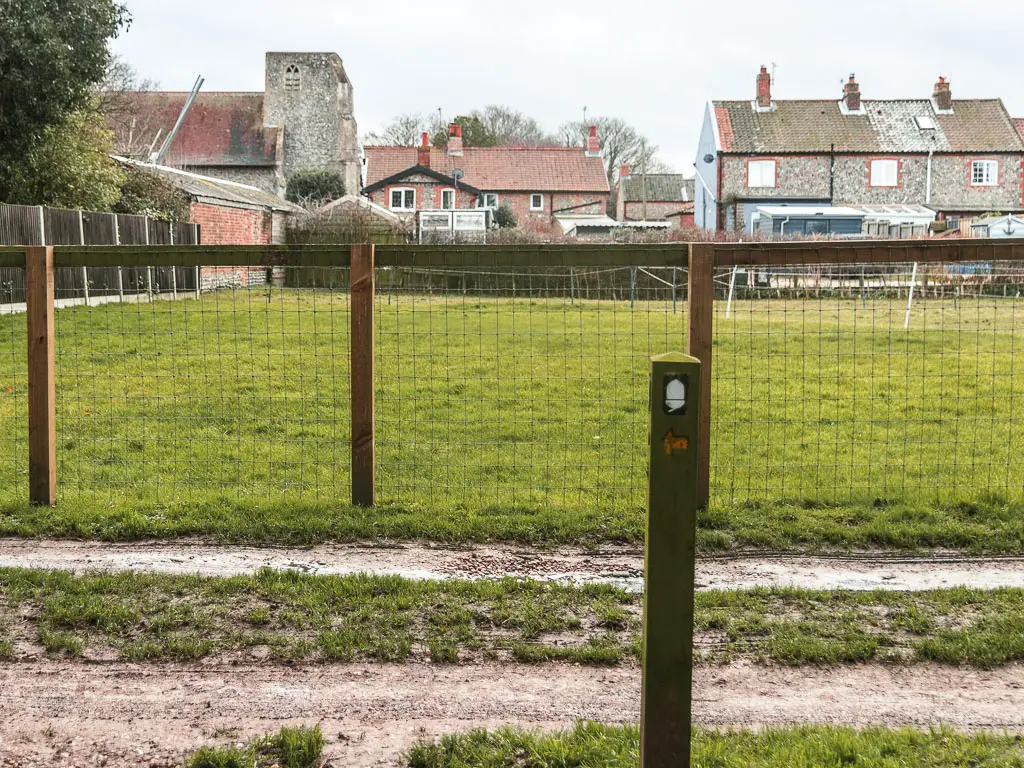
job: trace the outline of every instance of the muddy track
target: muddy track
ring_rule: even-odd
[[[538,579],[612,583],[634,591],[642,588],[643,553],[638,548],[609,546],[593,550],[577,548],[537,550],[509,545],[483,545],[466,549],[416,543],[387,546],[382,544],[322,545],[305,548],[220,546],[192,541],[113,544],[93,542],[0,539],[0,566],[72,570],[132,570],[163,573],[199,573],[216,577],[250,573],[264,567],[325,574],[366,572],[401,575],[412,578],[491,578],[508,575]],[[915,591],[965,585],[981,588],[1024,587],[1024,557],[972,558],[953,553],[934,553],[923,557],[874,553],[815,556],[751,553],[701,557],[696,571],[700,589],[734,589],[761,586],[794,586],[816,589],[831,589]]]
[[[493,727],[512,722],[526,727],[561,728],[581,718],[611,723],[635,721],[639,710],[639,670],[633,667],[607,669],[542,665],[435,666],[427,664],[389,666],[363,664],[298,668],[279,666],[85,664],[68,662],[0,665],[0,765],[59,765],[156,766],[179,765],[182,756],[202,745],[235,743],[289,724],[321,724],[335,766],[396,766],[402,752],[419,738],[480,726]],[[739,664],[698,668],[695,679],[695,720],[708,727],[804,723],[927,727],[941,723],[955,728],[1024,731],[1024,666],[1011,666],[989,673],[919,665],[911,667],[873,665],[797,670]]]

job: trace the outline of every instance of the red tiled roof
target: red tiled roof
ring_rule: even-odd
[[[756,112],[749,101],[726,101],[714,103],[722,151],[741,153],[825,153],[833,147],[839,152],[1003,152],[1024,152],[1024,142],[999,99],[954,100],[952,114],[937,114],[930,99],[881,101],[863,100],[864,114],[843,114],[837,101],[781,100],[774,102],[772,111]],[[921,130],[914,121],[916,117],[928,117],[937,127],[930,131]]]
[[[162,160],[165,165],[178,167],[199,166],[266,166],[275,164],[278,128],[263,126],[263,93],[199,93],[167,156]],[[159,133],[154,149],[158,148],[175,123],[189,94],[181,92],[141,92],[130,95],[138,104],[138,114],[145,115],[144,129],[148,135],[140,137],[148,146]]]
[[[1013,120],[1018,132],[1021,136],[1024,140],[1024,118],[1014,118]]]
[[[716,119],[718,125],[720,142],[722,151],[727,152],[731,152],[735,143],[735,138],[733,133],[730,115],[730,111],[726,106],[716,103],[715,108]]]
[[[477,147],[465,148],[463,156],[449,156],[445,149],[431,148],[430,169],[450,176],[455,169],[463,170],[465,183],[484,191],[569,192],[609,192],[609,187],[603,161],[599,156],[587,156],[583,148],[545,147]],[[367,186],[417,166],[417,147],[367,146],[364,150],[366,161]]]

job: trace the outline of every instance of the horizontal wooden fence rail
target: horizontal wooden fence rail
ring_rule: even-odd
[[[165,357],[155,364],[156,380],[174,370],[175,354],[183,354],[182,366],[197,365],[200,377],[214,377],[205,359],[208,355],[221,365],[219,347],[203,334],[213,334],[232,345],[234,365],[250,354],[255,360],[252,341],[262,342],[266,370],[252,368],[250,390],[260,375],[272,401],[281,385],[280,402],[285,403],[287,387],[301,386],[304,377],[320,387],[317,367],[331,370],[331,388],[336,377],[344,386],[327,390],[329,402],[340,400],[352,409],[343,430],[334,430],[351,462],[342,477],[350,486],[352,502],[363,505],[395,501],[396,496],[381,495],[381,484],[397,487],[399,494],[423,481],[421,461],[446,478],[444,483],[470,482],[473,471],[479,470],[475,483],[498,482],[502,472],[485,465],[487,461],[506,461],[517,455],[533,469],[551,460],[547,449],[556,444],[564,463],[577,456],[580,466],[576,481],[582,487],[583,466],[610,455],[613,465],[632,450],[624,440],[602,450],[599,434],[585,437],[594,445],[571,446],[572,438],[557,433],[553,420],[544,415],[544,436],[525,439],[515,429],[519,393],[511,395],[511,404],[502,403],[514,427],[470,437],[476,418],[474,394],[485,365],[508,365],[494,381],[492,391],[477,392],[481,399],[506,397],[522,381],[535,388],[535,403],[547,399],[550,412],[583,407],[577,401],[602,374],[624,379],[634,373],[629,365],[640,347],[646,352],[686,351],[701,361],[701,438],[698,444],[698,499],[706,506],[716,494],[714,452],[720,449],[711,427],[729,427],[736,450],[730,461],[746,461],[743,471],[764,478],[785,470],[786,457],[773,458],[774,445],[764,446],[752,423],[781,438],[780,451],[786,447],[787,427],[773,427],[774,412],[763,410],[758,390],[780,386],[777,378],[754,381],[759,374],[758,356],[763,354],[767,371],[788,370],[786,366],[834,366],[807,385],[808,394],[788,395],[791,406],[794,398],[804,398],[805,409],[787,423],[807,423],[812,417],[825,424],[820,402],[812,401],[820,380],[837,382],[847,376],[840,366],[854,363],[861,346],[844,352],[837,337],[856,334],[857,345],[879,343],[873,354],[888,365],[885,375],[874,373],[875,360],[866,361],[860,375],[881,379],[894,376],[893,357],[912,347],[898,345],[895,334],[910,325],[915,279],[928,298],[948,299],[949,306],[935,311],[940,323],[937,338],[962,320],[959,305],[968,294],[976,301],[977,319],[989,334],[1020,332],[1013,327],[1013,302],[1020,303],[1020,287],[1024,282],[1016,263],[1024,265],[1024,240],[988,241],[953,239],[931,241],[696,243],[642,245],[449,245],[304,245],[222,246],[154,245],[144,246],[56,246],[49,248],[0,247],[0,268],[26,270],[29,354],[28,441],[30,448],[31,500],[36,503],[51,504],[60,492],[52,487],[55,468],[54,444],[62,451],[53,430],[62,430],[53,393],[54,383],[84,381],[77,366],[90,375],[97,374],[91,356],[101,356],[103,345],[89,338],[89,334],[109,333],[111,327],[118,329],[125,359],[143,354],[147,343]],[[69,318],[65,337],[55,319],[64,317],[61,300],[54,302],[53,269],[84,268],[136,269],[157,268],[194,269],[197,276],[193,307],[183,306],[180,318],[168,301],[146,309],[111,309],[103,324]],[[249,284],[213,286],[206,299],[200,295],[198,275],[201,269],[217,270],[228,267],[248,267]],[[1012,381],[1020,381],[1019,368],[1008,351],[1006,360],[992,361],[984,375],[1009,382],[1009,392],[992,395],[992,403],[1023,402]],[[740,430],[736,424],[712,423],[712,392],[728,391],[735,400],[730,418],[752,422]],[[300,362],[289,374],[291,345],[309,341],[320,358],[310,360],[313,370]],[[997,296],[991,286],[987,295],[983,283],[995,264],[997,275],[988,282],[995,283],[1008,303],[1001,310],[985,305],[982,324],[980,299]],[[305,408],[310,408],[309,422],[337,420],[334,410],[324,417],[317,389],[314,399],[298,408],[296,420],[306,420]],[[840,457],[828,455],[820,423],[816,428],[816,460],[833,462],[836,477],[823,481],[838,485]],[[599,425],[606,411],[632,413],[637,403],[603,403],[598,387],[595,423]],[[619,481],[617,464],[597,481],[578,495],[604,492]],[[837,317],[844,312],[879,321],[880,325],[839,327]],[[968,352],[955,348],[942,350],[948,361],[975,354],[968,362],[980,365],[982,351]],[[734,295],[748,299],[742,326],[732,316]],[[1015,476],[1011,471],[989,467],[988,477],[1011,486]],[[272,283],[270,266],[293,271],[294,281]],[[169,328],[160,327],[161,317],[184,328],[185,339],[172,340]],[[119,373],[102,368],[103,385],[113,392]],[[251,312],[260,312],[266,339],[256,339]],[[926,455],[927,435],[922,427],[920,443],[903,449],[919,451],[918,464]],[[596,355],[608,369],[585,370],[586,355]],[[474,490],[486,504],[506,503],[501,494],[485,499],[487,487]],[[453,467],[444,468],[445,457],[457,448],[464,452]],[[993,440],[985,425],[972,424],[971,435]],[[260,434],[275,434],[274,414],[269,414]],[[877,305],[867,306],[864,292],[874,290],[882,297]],[[90,349],[56,349],[56,345],[81,343],[94,344]],[[886,419],[853,414],[854,428],[863,418],[882,425]],[[633,423],[620,433],[632,441],[639,440]],[[525,370],[514,366],[550,364],[550,370]],[[513,435],[511,451],[499,445],[505,434]],[[64,380],[61,376],[60,359],[72,370]],[[758,297],[763,297],[762,315],[753,314]],[[162,350],[165,342],[172,351],[175,343],[183,344],[174,355]],[[827,312],[833,327],[826,329],[819,324]],[[285,321],[296,323],[291,336],[286,338]],[[787,312],[800,322],[797,326],[786,326]],[[569,483],[567,467],[560,467],[563,486]],[[721,416],[723,405],[715,394],[714,410]],[[897,265],[922,264],[920,273]],[[973,265],[970,272],[951,268],[962,263]],[[756,481],[747,479],[736,483],[748,490]],[[737,287],[737,271],[750,281]],[[303,422],[300,433],[307,434],[316,429]],[[329,348],[318,344],[325,334],[331,338]],[[982,331],[974,330],[963,338],[976,340]],[[767,288],[759,288],[753,281],[768,278]],[[544,483],[559,474],[547,468]],[[821,279],[834,281],[822,294]],[[631,398],[643,396],[624,387],[617,397],[628,390]],[[89,391],[77,391],[76,398],[88,399]],[[529,349],[517,354],[517,345],[532,345]],[[1009,413],[1010,427],[1021,419]],[[245,406],[256,409],[256,395]],[[167,428],[173,431],[177,423],[172,417]],[[377,471],[382,460],[390,471]],[[59,361],[55,376],[53,364],[55,353]],[[265,284],[259,267],[267,267]],[[774,486],[764,480],[765,494]],[[793,344],[795,337],[804,340],[800,347]],[[921,370],[932,363],[917,361]],[[892,309],[893,302],[902,302],[897,311]],[[636,472],[633,462],[624,471]],[[9,339],[20,338],[14,329]],[[936,375],[929,371],[922,381]],[[532,475],[527,484],[538,482]],[[827,337],[832,347],[823,346]]]
[[[742,244],[714,243],[715,266],[767,266],[889,263],[980,262],[1024,261],[1024,240],[949,239],[930,241],[923,240],[909,241],[769,242]]]

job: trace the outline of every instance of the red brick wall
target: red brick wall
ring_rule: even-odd
[[[681,201],[669,202],[661,202],[649,201],[647,205],[647,220],[652,221],[663,220],[670,214],[679,210],[681,206]],[[644,207],[642,202],[631,201],[624,203],[622,207],[625,220],[639,221],[644,219]]]
[[[192,221],[200,225],[201,243],[211,245],[245,245],[268,244],[272,243],[272,213],[257,210],[193,203],[191,207]],[[244,267],[203,267],[201,271],[201,285],[204,292],[233,286],[243,287],[253,281],[262,283],[266,277],[262,268],[250,270]]]
[[[694,214],[693,212],[689,212],[665,218],[671,223],[673,229],[691,229],[695,227]]]
[[[230,245],[267,244],[271,243],[272,218],[270,213],[263,211],[193,203],[191,207],[192,221],[200,225],[202,243],[209,245]]]

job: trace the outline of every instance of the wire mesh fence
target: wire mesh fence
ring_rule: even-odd
[[[27,397],[28,386],[27,365],[27,326],[25,314],[3,311],[3,306],[12,303],[16,291],[24,288],[24,269],[9,268],[5,280],[0,280],[0,501],[7,503],[24,502],[28,495],[28,438]]]
[[[378,498],[384,502],[469,508],[574,508],[641,507],[646,497],[649,356],[685,346],[685,270],[662,267],[555,267],[544,268],[457,269],[453,268],[379,269],[377,276],[377,404]]]
[[[710,501],[721,504],[784,499],[826,504],[854,501],[1021,499],[1024,495],[1024,379],[1021,368],[1024,266],[1009,262],[750,267],[715,271]],[[646,497],[649,357],[687,347],[689,273],[682,267],[623,265],[584,266],[577,257],[571,266],[377,266],[374,303],[377,500],[398,506],[475,510],[644,508]],[[224,498],[295,498],[347,503],[351,487],[351,281],[348,267],[204,267],[185,290],[181,276],[195,267],[124,267],[137,298],[87,306],[65,302],[76,289],[70,279],[56,280],[56,361],[58,490],[62,499],[204,502]],[[0,313],[0,493],[5,501],[25,499],[28,474],[26,328],[24,313]]]
[[[915,265],[907,263],[834,266],[762,267],[716,271],[716,289],[712,411],[712,499],[729,502],[779,498],[818,502],[1019,498],[1024,496],[1024,367],[1019,357],[1024,331],[1024,268],[1014,263],[958,263]]]
[[[57,463],[59,498],[100,499],[126,498],[158,504],[177,501],[198,502],[219,498],[290,496],[347,500],[349,483],[349,300],[346,269],[320,270],[299,289],[286,286],[285,269],[221,268],[211,272],[221,287],[202,293],[172,290],[173,268],[141,270],[150,282],[150,300],[63,308],[56,313]]]

